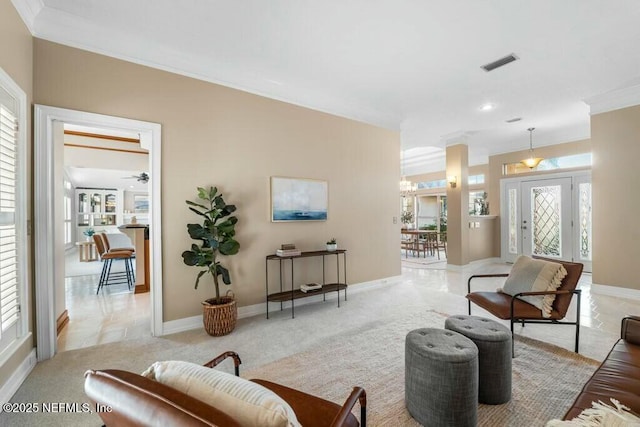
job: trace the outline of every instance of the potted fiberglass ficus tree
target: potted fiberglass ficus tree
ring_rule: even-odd
[[[216,187],[204,188],[198,187],[198,202],[186,201],[189,209],[201,218],[201,222],[187,225],[188,235],[197,242],[192,244],[190,249],[183,252],[182,257],[186,265],[200,268],[195,281],[196,290],[202,277],[209,274],[212,278],[215,291],[215,297],[202,302],[203,308],[203,321],[206,332],[213,336],[220,336],[228,334],[235,328],[237,317],[237,307],[233,294],[229,291],[223,296],[220,291],[220,280],[226,285],[231,285],[231,280],[229,270],[221,264],[221,256],[228,256],[237,254],[240,247],[239,243],[235,240],[235,226],[238,220],[232,214],[237,207],[226,203]]]

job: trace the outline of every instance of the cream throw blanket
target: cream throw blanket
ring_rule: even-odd
[[[557,420],[552,420],[547,423],[545,427],[595,427],[599,426],[614,427],[640,427],[640,418],[629,412],[629,408],[623,405],[614,398],[609,398],[614,406],[608,405],[600,401],[596,402],[592,402],[592,408],[585,409],[574,419],[565,421]]]

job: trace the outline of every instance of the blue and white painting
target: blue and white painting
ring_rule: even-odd
[[[328,181],[309,179],[290,178],[278,177],[271,177],[271,222],[298,221],[327,221],[328,203]]]

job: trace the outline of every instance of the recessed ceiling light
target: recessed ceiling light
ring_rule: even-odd
[[[494,109],[495,107],[494,105],[490,103],[485,103],[487,104],[483,104],[480,108],[481,111],[490,111]]]

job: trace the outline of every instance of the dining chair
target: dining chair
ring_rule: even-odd
[[[413,254],[414,253],[416,248],[415,240],[412,235],[406,234],[401,234],[401,250],[404,249],[405,251],[405,258],[408,258],[408,251],[411,250]]]
[[[445,232],[442,232],[438,233],[434,233],[435,237],[435,249],[437,253],[438,260],[440,260],[440,249],[443,249],[445,257],[446,259],[447,257],[447,233]]]

